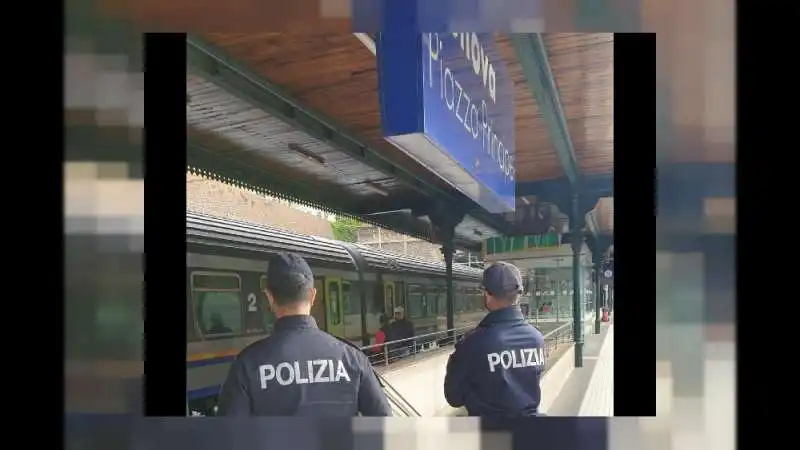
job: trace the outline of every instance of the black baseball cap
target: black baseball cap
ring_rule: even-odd
[[[267,281],[267,286],[274,295],[280,296],[284,292],[275,292],[280,291],[283,286],[302,286],[313,285],[314,281],[313,273],[309,265],[302,257],[297,254],[288,252],[282,252],[275,255],[268,260]]]
[[[502,296],[514,293],[523,293],[523,283],[520,270],[514,265],[504,262],[498,262],[485,269],[483,275],[482,288],[490,294],[494,296]]]

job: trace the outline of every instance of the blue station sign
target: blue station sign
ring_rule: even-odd
[[[378,63],[379,93],[384,137],[396,146],[492,213],[515,211],[515,186],[514,87],[504,63],[496,49],[490,33],[417,33],[404,30],[387,30],[379,34],[376,43]]]

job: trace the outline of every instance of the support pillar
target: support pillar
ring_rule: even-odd
[[[600,334],[601,330],[601,313],[602,306],[600,290],[601,286],[602,256],[599,246],[596,245],[595,251],[592,254],[593,265],[594,269],[593,280],[593,297],[595,309],[595,334]]]
[[[455,296],[453,278],[453,259],[455,248],[455,227],[463,220],[464,214],[452,212],[446,205],[439,205],[427,214],[433,226],[433,238],[442,244],[441,250],[444,257],[446,268],[446,321],[448,330],[452,330],[454,327]]]
[[[581,253],[583,245],[583,224],[584,218],[580,211],[579,198],[578,194],[573,194],[572,199],[572,216],[571,245],[573,254],[572,261],[573,291],[573,325],[575,368],[583,367],[583,346],[584,348],[583,324],[584,308],[582,303],[582,289],[583,285],[581,277]]]
[[[446,268],[446,321],[448,330],[452,330],[454,327],[454,296],[453,273],[453,265],[454,245],[451,239],[449,242],[443,242],[442,247]]]

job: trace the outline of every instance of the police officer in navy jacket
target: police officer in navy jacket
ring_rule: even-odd
[[[520,270],[511,264],[499,262],[484,270],[482,286],[485,298],[485,307],[490,311],[475,329],[463,338],[456,346],[448,361],[444,387],[446,400],[453,407],[465,406],[470,416],[494,417],[521,417],[537,415],[541,396],[539,383],[544,366],[544,339],[542,333],[527,322],[519,307],[519,298],[523,291],[523,284]]]
[[[266,295],[276,318],[273,334],[250,345],[242,351],[232,365],[220,395],[219,414],[225,416],[307,416],[322,417],[391,416],[392,410],[367,357],[358,349],[319,329],[310,311],[316,296],[312,271],[304,259],[294,253],[281,253],[269,260]]]

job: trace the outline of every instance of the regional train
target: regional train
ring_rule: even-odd
[[[446,330],[446,296],[445,267],[443,263],[390,253],[364,246],[296,233],[270,227],[187,212],[187,362],[187,396],[190,410],[206,415],[213,415],[219,391],[232,361],[245,346],[268,335],[274,321],[265,296],[267,261],[271,255],[283,251],[296,252],[306,259],[314,272],[317,296],[311,311],[321,329],[361,346],[370,345],[380,325],[380,315],[390,316],[397,305],[404,307],[407,317],[414,323],[417,335]],[[478,269],[453,266],[455,296],[455,328],[478,323],[485,314],[482,295],[479,289],[482,272]]]

